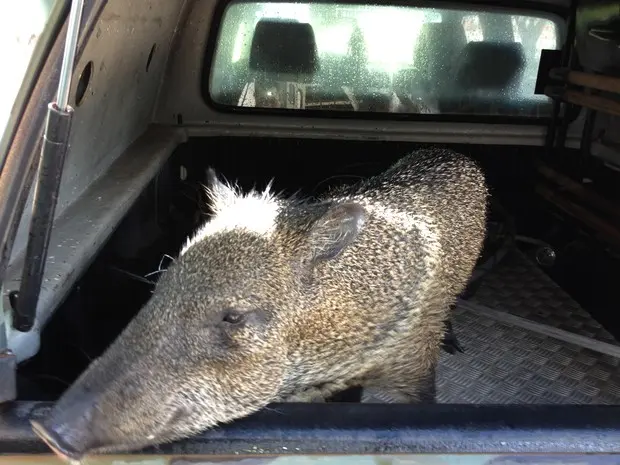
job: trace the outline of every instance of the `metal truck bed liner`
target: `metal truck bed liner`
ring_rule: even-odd
[[[485,277],[475,295],[468,301],[460,302],[453,315],[453,327],[460,344],[465,352],[452,355],[443,352],[437,375],[437,394],[439,403],[515,404],[620,404],[620,343],[596,321],[540,269],[521,253],[515,251],[507,255],[501,263]],[[384,393],[366,390],[363,402],[392,402]]]
[[[500,264],[486,276],[471,301],[536,322],[585,336],[592,339],[620,346],[619,342],[594,319],[557,284],[529,259],[518,251],[513,251],[504,258]]]

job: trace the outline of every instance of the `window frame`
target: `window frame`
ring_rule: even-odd
[[[255,3],[259,0],[221,0],[215,5],[211,26],[209,30],[200,73],[200,94],[205,104],[216,112],[227,114],[262,115],[277,116],[288,118],[298,117],[314,119],[333,119],[377,121],[409,121],[462,123],[503,124],[537,126],[548,126],[552,118],[552,110],[548,116],[537,117],[502,115],[468,114],[437,114],[387,113],[339,110],[331,113],[327,110],[243,107],[224,104],[215,101],[211,95],[211,77],[224,17],[229,6],[234,3]],[[563,7],[529,1],[509,0],[501,7],[484,0],[449,1],[437,0],[422,0],[414,5],[418,8],[461,8],[465,5],[473,11],[500,11],[506,13],[514,12],[519,14],[530,13],[534,16],[550,19],[557,24],[560,50],[565,47],[569,10]],[[375,0],[373,4],[383,6],[412,6],[411,2],[403,0]],[[358,0],[340,0],[338,4],[361,5],[370,3]],[[290,3],[292,0],[264,0],[273,3]],[[311,3],[334,3],[328,0],[318,0]],[[300,2],[308,2],[311,0],[300,0]],[[570,122],[578,116],[574,115]]]

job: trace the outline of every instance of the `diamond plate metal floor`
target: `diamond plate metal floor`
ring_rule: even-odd
[[[604,342],[620,346],[620,343],[583,309],[558,285],[553,281],[535,264],[519,252],[513,251],[508,254],[497,267],[486,276],[471,301],[543,324],[551,326]]]
[[[546,403],[581,404],[620,404],[620,359],[577,346],[560,340],[501,322],[475,313],[469,310],[459,308],[455,311],[453,323],[456,335],[466,352],[454,355],[444,354],[438,371],[438,401],[444,403],[525,403],[529,404]]]
[[[612,345],[612,349],[620,345],[611,335],[529,259],[515,251],[506,257],[499,266],[487,276],[471,302],[492,309],[500,318],[494,318],[476,311],[465,304],[456,309],[453,316],[453,327],[457,337],[466,352],[452,355],[443,352],[437,375],[438,403],[546,404],[620,404],[620,356],[606,354],[554,337],[502,320],[500,315],[508,313],[536,323],[542,328],[550,326]],[[363,402],[391,402],[383,393],[366,391]]]

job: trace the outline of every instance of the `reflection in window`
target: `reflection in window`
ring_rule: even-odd
[[[325,3],[265,3],[231,2],[223,17],[210,78],[210,94],[215,103],[249,107],[414,113],[501,115],[540,117],[549,115],[550,101],[546,96],[533,95],[541,49],[558,49],[560,45],[558,23],[548,17],[508,12]]]

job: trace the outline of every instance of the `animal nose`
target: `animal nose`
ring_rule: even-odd
[[[90,450],[97,446],[98,441],[94,433],[92,417],[95,404],[89,396],[81,395],[79,400],[66,408],[57,404],[49,416],[42,421],[32,420],[31,424],[34,431],[52,450],[56,454],[66,460],[79,460]]]
[[[49,428],[37,421],[32,421],[32,427],[36,434],[51,448],[54,453],[63,459],[68,460],[80,460],[82,455],[76,446],[66,441],[62,434],[57,430],[53,428]]]

